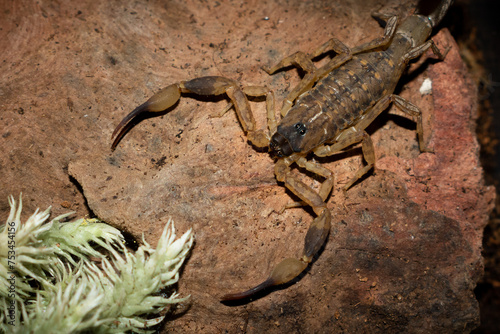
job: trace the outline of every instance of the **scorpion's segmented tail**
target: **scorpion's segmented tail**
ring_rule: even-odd
[[[430,21],[433,28],[438,25],[452,4],[454,0],[443,0],[437,4],[435,0],[421,0],[418,6],[417,14],[420,14],[428,17]]]

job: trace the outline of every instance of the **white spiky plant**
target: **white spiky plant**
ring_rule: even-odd
[[[175,292],[168,298],[160,292],[178,281],[180,269],[193,243],[192,230],[188,231],[175,241],[175,227],[170,220],[166,225],[155,250],[145,240],[134,254],[124,248],[124,239],[120,231],[95,219],[80,219],[70,222],[60,222],[72,213],[59,216],[48,222],[50,207],[43,212],[36,211],[26,222],[21,223],[22,200],[17,204],[11,195],[8,200],[12,209],[5,225],[0,227],[0,333],[123,333],[129,331],[140,333],[150,333],[149,328],[163,321],[167,309],[173,304],[185,301],[189,296],[181,298]]]

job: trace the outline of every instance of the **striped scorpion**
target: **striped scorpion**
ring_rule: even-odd
[[[342,188],[345,192],[374,166],[375,158],[373,142],[365,130],[392,102],[408,116],[416,119],[416,131],[421,152],[432,152],[424,142],[421,113],[417,106],[393,93],[400,78],[411,60],[420,56],[430,48],[441,61],[448,50],[442,53],[429,37],[433,29],[445,15],[453,0],[443,0],[427,13],[421,8],[398,24],[398,17],[377,13],[372,15],[385,24],[383,36],[351,49],[336,38],[331,39],[309,54],[297,52],[283,59],[273,67],[262,69],[270,74],[293,65],[303,70],[305,74],[298,85],[288,94],[283,103],[280,123],[276,119],[274,105],[274,93],[266,87],[256,86],[243,87],[234,80],[219,76],[206,76],[173,84],[161,90],[144,103],[136,108],[119,123],[112,135],[112,151],[130,127],[131,120],[141,113],[163,111],[174,105],[184,93],[207,96],[226,94],[230,101],[229,108],[234,107],[239,121],[250,143],[258,148],[269,148],[269,152],[276,160],[274,171],[277,180],[302,201],[290,203],[287,207],[310,206],[316,216],[307,231],[302,256],[298,258],[287,258],[275,266],[270,275],[265,281],[246,291],[224,295],[221,299],[225,301],[248,298],[269,287],[286,283],[297,277],[306,269],[329,235],[332,217],[326,203],[334,184],[333,172],[307,157],[313,155],[320,157],[330,156],[356,144],[360,144],[366,165],[358,170],[349,182]],[[247,96],[266,97],[267,129],[257,129]],[[291,168],[293,164],[324,179],[317,191],[292,175]],[[320,68],[313,63],[313,59],[332,51],[336,55]]]

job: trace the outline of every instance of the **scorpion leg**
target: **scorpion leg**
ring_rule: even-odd
[[[268,278],[260,284],[246,291],[238,293],[223,295],[222,301],[236,300],[250,297],[256,293],[264,289],[269,287],[286,283],[300,275],[307,267],[312,260],[313,256],[318,252],[325,242],[330,230],[331,214],[327,207],[322,197],[311,188],[301,181],[297,180],[290,175],[290,170],[289,166],[295,161],[309,170],[316,172],[330,180],[326,187],[330,191],[333,184],[333,180],[332,173],[326,169],[320,168],[314,163],[309,163],[302,157],[293,155],[287,158],[280,159],[275,166],[275,173],[278,181],[284,182],[286,187],[299,197],[312,208],[317,216],[311,224],[306,235],[304,247],[302,255],[299,259],[293,258],[287,258],[280,262],[273,270]]]
[[[385,25],[387,24],[388,20],[395,16],[396,15],[384,13],[378,12],[373,12],[371,15],[372,17],[378,21],[382,21],[384,24]]]
[[[370,136],[365,132],[367,131],[362,131],[362,153],[364,158],[367,163],[367,165],[363,167],[356,172],[354,176],[343,188],[344,192],[348,190],[353,184],[363,176],[371,169],[374,167],[375,161],[375,155],[374,146]]]
[[[383,47],[389,44],[393,36],[397,26],[398,20],[397,16],[393,16],[387,19],[387,23],[385,27],[383,36],[377,38],[369,42],[363,44],[352,49],[352,53],[355,54],[365,52],[376,48]],[[381,15],[377,17],[387,18],[387,16]]]
[[[421,152],[427,152],[434,153],[433,149],[428,146],[424,139],[423,128],[422,114],[419,108],[415,105],[401,97],[397,95],[393,95],[393,101],[396,106],[401,110],[407,114],[407,115],[416,117],[416,130],[418,137],[419,143],[419,147]]]
[[[314,154],[321,157],[332,155],[339,152],[347,147],[360,142],[362,143],[362,153],[367,165],[358,170],[355,175],[343,188],[344,191],[348,190],[353,184],[373,167],[375,162],[375,156],[373,143],[369,135],[362,129],[357,129],[357,125],[343,131],[338,137],[336,141],[333,145],[323,145],[315,149]]]
[[[235,109],[238,119],[250,142],[258,147],[267,147],[270,139],[269,131],[260,130],[256,130],[256,124],[246,95],[253,96],[259,96],[266,95],[268,123],[269,129],[274,132],[276,128],[276,122],[274,114],[274,96],[271,90],[264,87],[257,87],[253,86],[240,88],[236,81],[222,77],[214,76],[207,76],[198,78],[191,80],[173,84],[161,90],[140,106],[136,108],[121,121],[112,134],[112,138],[115,138],[112,145],[112,149],[114,149],[127,130],[131,120],[142,113],[149,112],[157,112],[165,110],[171,107],[180,99],[181,93],[193,93],[199,95],[220,95],[226,93]]]
[[[425,141],[423,129],[423,124],[422,115],[420,109],[415,105],[403,98],[395,94],[391,94],[384,97],[374,106],[370,112],[363,116],[356,126],[357,130],[363,130],[370,125],[377,116],[388,107],[391,102],[395,104],[396,107],[408,115],[412,117],[416,117],[416,130],[418,138],[419,144],[419,148],[421,152],[434,152],[428,145]]]
[[[450,49],[451,48],[447,48],[444,52],[441,52],[437,46],[435,44],[433,40],[429,40],[424,43],[423,44],[412,49],[405,55],[403,57],[403,61],[406,65],[411,60],[420,56],[426,51],[427,51],[430,47],[433,52],[438,58],[438,59],[443,60]]]

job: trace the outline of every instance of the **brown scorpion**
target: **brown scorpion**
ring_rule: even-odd
[[[392,103],[409,116],[416,117],[416,128],[421,152],[431,151],[424,142],[420,109],[413,104],[393,93],[398,82],[410,60],[418,57],[430,48],[439,59],[445,58],[429,37],[433,29],[440,21],[454,0],[443,0],[428,14],[422,9],[399,24],[396,16],[372,14],[386,24],[383,36],[351,49],[334,37],[307,56],[304,52],[297,52],[285,58],[273,67],[263,69],[270,74],[292,65],[298,66],[306,73],[299,84],[287,95],[281,110],[282,120],[277,124],[274,111],[274,93],[267,88],[255,86],[242,87],[235,81],[221,76],[208,76],[173,84],[161,90],[146,102],[135,109],[121,121],[112,134],[114,148],[128,129],[131,120],[141,113],[162,111],[172,106],[179,100],[182,93],[193,93],[199,95],[214,95],[227,94],[250,143],[259,148],[269,147],[271,154],[277,158],[275,168],[276,179],[303,201],[286,206],[310,205],[316,215],[307,232],[302,257],[298,258],[288,258],[279,263],[264,282],[244,292],[223,295],[222,300],[234,300],[246,298],[268,287],[289,282],[303,272],[323,245],[330,231],[331,213],[325,204],[334,184],[333,172],[306,157],[312,153],[318,157],[330,156],[354,144],[361,143],[363,157],[367,164],[356,172],[354,176],[343,189],[347,190],[374,166],[375,158],[373,143],[365,129]],[[268,130],[257,129],[247,96],[266,96]],[[294,163],[301,168],[324,178],[318,192],[299,180],[291,176],[291,167]],[[311,60],[331,51],[335,52],[336,56],[318,70]]]

